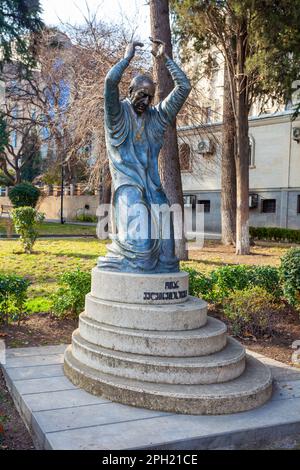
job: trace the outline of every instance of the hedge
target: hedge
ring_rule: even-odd
[[[276,227],[250,227],[250,236],[255,240],[261,240],[290,242],[293,243],[300,243],[300,230],[280,228]]]

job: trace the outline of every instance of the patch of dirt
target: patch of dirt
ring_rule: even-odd
[[[69,319],[59,320],[49,314],[33,314],[27,320],[22,321],[20,325],[14,324],[7,326],[2,326],[0,332],[0,339],[5,340],[6,346],[11,348],[22,347],[28,347],[52,345],[71,342],[71,337],[72,333],[77,327],[78,321]],[[0,450],[27,450],[34,449],[32,439],[16,409],[6,386],[5,381],[0,368]]]
[[[13,403],[11,396],[6,387],[3,375],[0,368],[0,450],[34,450],[34,446],[31,437],[17,411]]]
[[[236,255],[234,246],[225,246],[216,241],[206,241],[203,248],[200,250],[189,250],[189,261],[200,261],[206,265],[215,267],[230,264],[264,265],[279,266],[280,262],[280,258],[290,246],[288,245],[281,245],[267,246],[259,244],[258,243],[251,247],[250,255]]]
[[[17,323],[1,327],[0,337],[5,340],[6,346],[11,348],[20,347],[29,347],[51,345],[66,343],[67,344],[71,343],[71,336],[73,331],[77,328],[78,320],[66,319],[60,320],[48,313],[41,313],[37,314],[33,314],[18,325]]]
[[[249,335],[249,337],[237,336],[236,339],[242,343],[248,349],[266,356],[272,359],[285,363],[289,365],[293,365],[291,359],[294,351],[292,347],[293,342],[300,339],[300,318],[299,313],[287,305],[281,312],[274,315],[273,326],[273,330],[271,335],[266,335],[262,338]],[[209,306],[209,314],[221,320],[228,325],[228,334],[234,336],[232,330],[230,322],[223,314],[221,309],[214,306]]]

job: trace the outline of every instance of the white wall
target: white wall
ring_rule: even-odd
[[[290,115],[284,113],[276,115],[250,119],[249,124],[249,134],[253,137],[255,146],[254,167],[249,169],[250,179],[250,189],[300,188],[300,144],[297,144],[292,138],[292,127],[300,127],[300,118],[292,123]],[[221,125],[216,125],[211,128],[213,134],[219,142],[217,146],[217,155],[204,157],[199,154],[194,153],[193,159],[192,170],[190,173],[184,172],[182,174],[183,190],[186,192],[193,191],[217,191],[221,189],[220,149],[221,143]],[[185,140],[191,143],[192,147],[196,148],[197,143],[201,138],[201,131],[193,131],[189,130],[181,132]],[[208,138],[206,130],[202,138]]]

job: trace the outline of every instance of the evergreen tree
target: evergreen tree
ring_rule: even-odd
[[[34,33],[40,31],[42,24],[40,17],[41,10],[40,7],[39,0],[1,0],[0,5],[0,65],[11,60],[15,52],[19,60],[23,61],[27,65],[31,65],[33,58],[32,43],[29,42],[30,33]]]
[[[193,46],[195,50],[201,53],[214,47],[222,52],[228,72],[231,98],[234,118],[234,129],[236,145],[235,159],[237,188],[237,231],[236,246],[237,254],[248,254],[250,250],[249,241],[249,209],[248,205],[249,187],[249,169],[248,165],[249,145],[248,118],[250,108],[255,99],[271,99],[279,103],[284,103],[291,97],[293,81],[297,79],[300,67],[300,0],[171,0],[175,15],[177,32],[185,43]]]
[[[36,132],[34,130],[29,136],[24,145],[24,164],[21,163],[21,181],[25,181],[32,182],[35,178],[41,174],[42,160],[40,150],[40,143]]]

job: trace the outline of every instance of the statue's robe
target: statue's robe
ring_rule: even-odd
[[[163,272],[177,272],[179,268],[178,260],[175,256],[173,226],[171,221],[170,235],[167,239],[163,239],[161,221],[157,205],[169,204],[161,185],[158,168],[158,156],[164,140],[164,134],[168,125],[172,123],[187,97],[190,90],[190,83],[181,69],[170,59],[166,59],[166,65],[175,83],[175,87],[165,100],[154,107],[150,107],[140,115],[136,114],[128,98],[120,102],[118,86],[124,71],[129,65],[128,59],[123,59],[112,68],[106,77],[104,94],[105,104],[105,120],[106,142],[112,180],[113,206],[113,242],[108,248],[108,255],[104,258],[99,258],[98,266],[102,269],[119,271],[152,273]],[[139,209],[133,214],[133,207]]]

